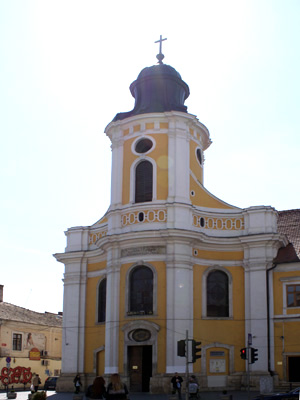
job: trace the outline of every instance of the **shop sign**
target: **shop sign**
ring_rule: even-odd
[[[32,348],[29,353],[29,359],[32,360],[40,360],[40,353],[39,349],[36,348]]]

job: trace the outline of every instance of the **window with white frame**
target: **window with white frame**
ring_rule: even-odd
[[[141,265],[136,267],[131,271],[129,281],[129,310],[128,314],[147,314],[145,315],[153,314],[153,273],[151,269],[146,266]]]
[[[290,284],[286,285],[286,291],[287,307],[300,307],[300,284]]]
[[[202,278],[202,314],[203,318],[215,319],[222,318],[233,318],[233,280],[230,271],[222,266],[211,266],[206,269]]]
[[[21,351],[22,349],[22,334],[13,333],[13,341],[12,350],[17,351]]]
[[[207,277],[207,316],[212,317],[228,317],[229,315],[228,287],[228,276],[222,271],[216,270],[209,273]]]

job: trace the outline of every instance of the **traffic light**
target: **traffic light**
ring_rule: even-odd
[[[186,353],[186,341],[184,340],[179,340],[181,341],[177,341],[177,356],[181,357],[185,357]]]
[[[254,362],[258,360],[258,349],[252,348],[250,348],[251,352],[250,362],[251,364],[256,363]]]
[[[201,358],[201,354],[197,355],[198,352],[201,352],[201,347],[196,347],[201,345],[201,342],[198,342],[194,340],[192,340],[192,363],[196,362],[197,359]]]
[[[247,360],[248,359],[247,356],[247,348],[242,348],[240,351],[240,355],[241,359]]]

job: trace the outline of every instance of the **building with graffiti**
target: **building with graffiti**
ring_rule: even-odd
[[[42,385],[48,376],[60,375],[61,362],[62,315],[47,313],[38,313],[9,303],[3,302],[3,286],[0,284],[0,387],[2,388],[14,386],[14,388],[29,386],[34,374],[40,374]]]

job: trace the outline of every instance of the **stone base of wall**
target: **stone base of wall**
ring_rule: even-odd
[[[247,373],[236,373],[227,377],[227,382],[226,387],[222,387],[218,386],[218,388],[208,387],[208,381],[207,376],[194,373],[198,381],[200,389],[200,392],[208,390],[214,391],[215,390],[243,390],[247,391]],[[174,374],[157,374],[150,378],[150,393],[155,394],[169,394],[172,398],[172,390],[171,379]],[[75,389],[73,381],[76,374],[62,374],[57,381],[56,392],[74,392]],[[268,373],[262,372],[252,372],[250,375],[250,390],[260,391],[261,387],[262,378],[266,377],[269,381],[273,379]],[[80,389],[80,395],[85,393],[88,386],[92,384],[95,378],[95,374],[80,374],[82,385]],[[129,389],[129,377],[121,374],[120,373],[122,382],[126,383]],[[185,375],[182,374],[183,381],[182,386],[182,392],[184,395],[186,386],[185,381]],[[105,375],[103,376],[107,386],[110,381],[110,375]]]
[[[76,375],[77,374],[61,374],[57,381],[56,386],[56,392],[75,392],[74,379]],[[82,385],[80,388],[80,393],[78,394],[85,394],[86,382],[87,379],[85,374],[80,374],[80,378]]]

